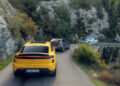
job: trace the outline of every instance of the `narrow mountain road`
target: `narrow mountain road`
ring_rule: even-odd
[[[85,73],[78,67],[76,65],[72,60],[71,57],[74,50],[76,46],[77,45],[71,45],[71,49],[66,51],[62,53],[63,52],[58,52],[56,53],[57,57],[57,73],[56,77],[44,76],[37,76],[21,77],[15,78],[13,74],[12,68],[12,64],[11,64],[4,69],[5,70],[0,71],[0,86],[94,86],[90,81]]]

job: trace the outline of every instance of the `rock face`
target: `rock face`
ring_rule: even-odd
[[[0,9],[0,60],[7,58],[8,56],[14,53],[17,48],[16,43],[16,42],[11,35],[10,31],[8,29],[8,25],[7,21],[5,17],[6,13],[5,11],[8,11],[6,12],[10,13],[10,16],[12,14],[13,16],[13,12],[10,11],[10,8],[9,10],[7,6],[9,6],[5,4],[8,3],[6,0],[1,0],[2,2],[2,7]]]
[[[15,50],[15,40],[12,38],[10,33],[8,29],[8,25],[3,14],[1,13],[4,13],[2,9],[0,11],[0,59],[4,59],[5,58],[9,55],[13,53]]]

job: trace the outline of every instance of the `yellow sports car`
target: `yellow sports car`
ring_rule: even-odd
[[[55,49],[53,48],[52,47],[50,42],[44,42],[38,43],[36,42],[32,43],[34,42],[29,42],[25,44],[24,45],[21,49],[15,56],[14,63],[13,62],[13,67],[14,75],[17,76],[27,74],[33,74],[33,73],[37,74],[41,74],[46,73],[52,76],[56,76],[56,58]]]

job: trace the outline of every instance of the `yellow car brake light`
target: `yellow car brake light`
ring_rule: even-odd
[[[22,59],[54,59],[54,56],[24,56],[16,55],[15,58]]]

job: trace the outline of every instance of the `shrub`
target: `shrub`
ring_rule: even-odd
[[[21,24],[20,26],[21,19],[20,21],[17,17],[12,17],[9,15],[6,16],[6,17],[8,21],[9,25],[9,29],[14,38],[16,38],[20,37],[20,28]]]
[[[28,15],[26,14],[21,14],[20,17],[21,20],[22,18],[22,22],[20,23],[24,24],[20,26],[22,26],[21,31],[21,32],[25,33],[22,35],[25,35],[27,37],[34,37],[36,35],[37,31],[37,27],[33,21],[32,18],[28,17]]]
[[[16,38],[20,38],[18,37],[23,36],[25,38],[30,37],[34,37],[35,36],[37,32],[37,28],[35,24],[30,17],[29,18],[27,14],[21,14],[15,17],[11,17],[10,15],[8,15],[6,17],[9,23],[9,30],[10,30],[12,35]]]
[[[97,64],[98,63],[98,59],[99,57],[92,47],[92,46],[85,44],[80,44],[82,45],[78,45],[80,46],[76,49],[74,54],[73,57],[74,58],[79,62],[87,65]]]

